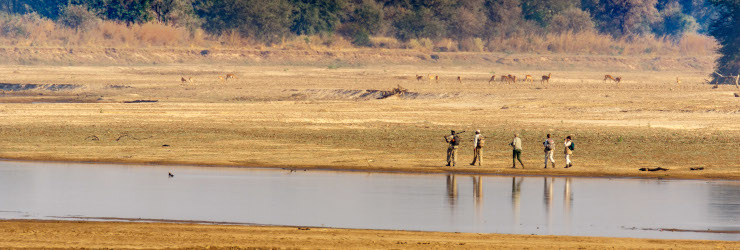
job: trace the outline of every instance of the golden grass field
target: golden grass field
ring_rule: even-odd
[[[740,90],[728,84],[715,89],[705,83],[706,72],[607,72],[625,78],[620,85],[602,81],[604,72],[574,71],[553,71],[551,83],[488,83],[492,69],[480,66],[364,66],[352,68],[317,66],[225,66],[203,64],[170,66],[0,66],[0,83],[76,84],[82,87],[72,90],[43,90],[5,91],[0,98],[0,157],[10,159],[211,165],[253,167],[312,168],[415,172],[461,172],[585,176],[621,176],[686,178],[740,179],[740,158],[737,153],[740,142],[740,99],[733,95]],[[559,142],[571,134],[577,146],[573,157],[574,168],[563,169],[562,146],[555,149],[558,169],[543,169],[542,141],[548,132]],[[444,167],[446,145],[442,138],[452,129],[466,132],[456,168]],[[509,142],[516,131],[523,135],[525,169],[511,169]],[[479,128],[487,138],[482,167],[466,165],[472,160],[472,132]],[[363,95],[369,90],[390,90],[398,85],[408,88],[411,94],[383,99]],[[551,71],[526,71],[510,70],[507,74],[540,76]],[[660,166],[671,170],[663,172],[640,172],[637,168]],[[221,81],[217,75],[236,74],[238,79]],[[428,81],[427,74],[439,74],[440,82]],[[158,100],[154,103],[122,103],[136,100]],[[194,78],[192,83],[181,83],[182,76]],[[690,171],[689,167],[705,167],[703,171]],[[423,81],[415,80],[416,73],[425,76]],[[462,75],[462,85],[455,79]]]
[[[25,90],[10,90],[14,85],[6,85],[0,95],[0,158],[30,160],[203,165],[435,173],[450,172],[496,174],[711,179],[740,180],[740,97],[740,89],[726,84],[715,89],[706,83],[709,70],[639,70],[603,71],[604,61],[594,68],[550,70],[537,66],[521,68],[481,64],[379,64],[346,65],[342,64],[194,64],[110,66],[40,66],[0,65],[0,84],[73,84],[78,88],[51,91],[42,87]],[[539,247],[594,248],[614,246],[656,248],[711,247],[703,241],[663,241],[577,237],[466,235],[458,241],[459,234],[324,229],[311,231],[311,239],[286,241],[263,231],[278,230],[288,231],[283,238],[298,237],[293,229],[234,226],[5,221],[1,231],[0,247],[173,247],[180,248],[242,245],[289,248],[376,248],[417,247],[415,242],[435,241],[435,248],[494,246],[509,248]],[[543,169],[542,142],[548,132],[560,143],[566,135],[572,135],[577,146],[573,156],[574,168],[564,169],[562,146],[555,148],[557,169]],[[450,130],[465,131],[456,168],[446,167],[444,137]],[[514,132],[522,133],[525,169],[511,169],[510,141]],[[482,167],[467,165],[472,159],[472,133],[477,128],[486,136]],[[196,229],[220,234],[203,236],[202,241],[152,242],[160,237],[171,236],[168,230],[180,230],[179,238]],[[103,238],[99,235],[66,235],[79,229],[129,235],[116,230],[133,230],[152,237]],[[534,75],[535,83],[487,83],[492,74]],[[409,89],[407,95],[378,99],[376,90],[390,90],[399,85]],[[604,74],[624,77],[621,85],[603,81]],[[552,73],[550,84],[539,83],[540,75]],[[642,168],[664,167],[669,171],[641,172]],[[217,76],[233,73],[239,78],[222,81]],[[138,100],[158,101],[147,103],[124,103]],[[260,241],[243,237],[256,233]],[[440,81],[429,80],[429,75],[439,75]],[[182,82],[181,77],[191,77],[194,82]],[[718,246],[738,247],[726,241]],[[690,171],[690,167],[705,167],[699,171]],[[25,228],[42,234],[26,234]],[[537,245],[522,245],[522,239]],[[425,79],[417,82],[417,73]]]

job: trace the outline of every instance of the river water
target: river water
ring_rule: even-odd
[[[520,234],[595,236],[678,239],[740,240],[740,181],[675,180],[517,176],[373,173],[208,167],[113,165],[109,164],[49,163],[0,161],[0,219],[141,220],[166,220],[346,228]],[[175,178],[168,178],[168,172],[173,172]]]

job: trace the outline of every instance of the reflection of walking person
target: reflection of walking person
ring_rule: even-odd
[[[566,137],[564,145],[565,147],[564,151],[566,164],[565,168],[573,167],[572,166],[572,165],[570,157],[575,147],[574,141],[573,143],[570,135]]]
[[[515,133],[513,141],[509,144],[512,146],[513,150],[513,163],[512,168],[515,168],[516,164],[517,159],[523,168],[524,168],[524,166],[521,160],[522,144],[521,140],[518,133]]]
[[[455,166],[456,162],[456,158],[458,146],[459,146],[460,140],[459,136],[453,131],[455,130],[451,131],[451,135],[445,136],[445,140],[449,145],[447,151],[447,165],[445,166]]]
[[[554,153],[554,142],[551,138],[551,134],[547,134],[547,140],[543,142],[545,155],[545,159],[544,164],[545,164],[544,168],[547,168],[548,160],[552,164],[552,168],[555,168],[555,161],[553,157]]]
[[[480,130],[476,130],[473,144],[474,148],[474,158],[471,164],[469,165],[475,165],[476,161],[480,167],[482,163],[482,155],[481,155],[483,144],[484,146],[484,139],[480,133]]]

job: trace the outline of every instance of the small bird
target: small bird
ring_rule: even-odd
[[[173,178],[175,176],[170,172],[168,172],[168,176],[169,178]]]

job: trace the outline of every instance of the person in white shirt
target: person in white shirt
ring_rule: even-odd
[[[543,142],[545,155],[545,164],[544,168],[547,168],[548,161],[552,164],[552,168],[555,168],[554,151],[554,142],[551,138],[551,134],[547,134],[547,139]]]
[[[473,142],[474,150],[474,157],[473,162],[469,164],[472,165],[476,165],[476,161],[480,167],[482,163],[482,157],[481,152],[482,148],[481,137],[480,130],[476,130]]]

